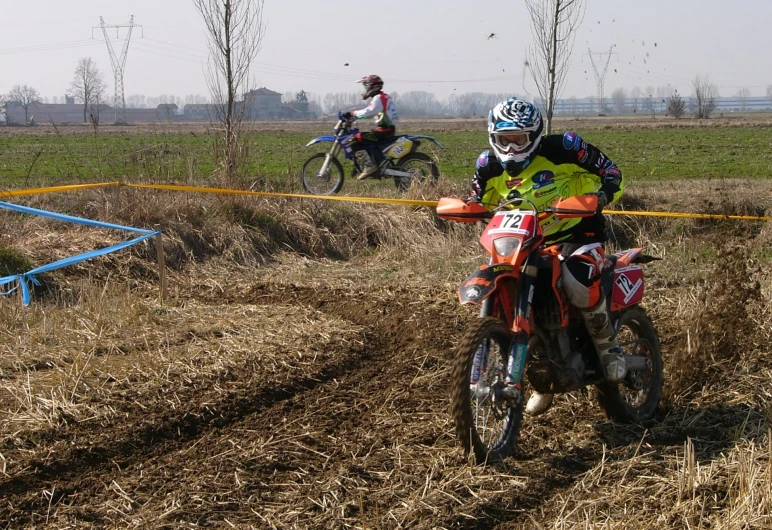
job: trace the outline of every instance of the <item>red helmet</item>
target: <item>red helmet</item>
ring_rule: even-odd
[[[384,82],[378,75],[371,74],[364,77],[357,81],[357,83],[362,83],[365,90],[362,96],[363,99],[367,99],[375,95],[382,90]]]

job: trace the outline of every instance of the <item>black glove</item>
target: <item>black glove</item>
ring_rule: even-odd
[[[341,114],[342,118],[343,118],[347,120],[351,120],[352,116],[352,112],[350,111],[346,111]]]
[[[472,191],[467,198],[463,199],[466,204],[473,203],[480,203],[482,202],[481,198],[476,192]]]
[[[600,191],[587,193],[586,195],[594,195],[598,197],[598,203],[596,211],[600,213],[608,203],[608,197],[604,191]]]
[[[506,198],[508,201],[519,199],[523,198],[522,197],[521,193],[517,190],[513,190],[508,193],[508,194]]]

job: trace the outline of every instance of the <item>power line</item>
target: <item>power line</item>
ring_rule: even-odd
[[[88,39],[86,40],[72,41],[59,43],[55,43],[36,45],[26,46],[14,48],[0,49],[0,54],[6,55],[9,54],[16,54],[55,50],[89,46],[96,44],[92,40]]]

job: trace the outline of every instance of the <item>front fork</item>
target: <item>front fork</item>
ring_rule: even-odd
[[[477,384],[482,374],[487,368],[489,348],[489,340],[480,345],[473,360],[470,384],[475,386],[475,393],[482,393],[488,394],[492,389],[494,393],[494,400],[502,399],[507,400],[520,398],[522,391],[522,378],[527,357],[527,350],[531,333],[532,305],[537,273],[536,262],[538,255],[534,252],[526,261],[516,292],[513,330],[514,334],[512,342],[508,352],[507,366],[503,384],[499,383],[493,389],[485,388]],[[493,296],[484,299],[480,313],[480,317],[492,315]]]
[[[336,157],[340,150],[340,144],[336,141],[335,141],[329,153],[325,157],[325,159],[318,176],[323,176],[327,174],[332,158]]]
[[[513,330],[514,336],[509,352],[505,385],[513,386],[519,391],[522,387],[522,377],[527,357],[527,349],[531,334],[531,328],[533,299],[537,274],[537,268],[535,264],[538,255],[534,252],[527,260],[523,270],[523,274],[517,288],[515,312]]]
[[[490,345],[490,341],[487,340],[479,346],[477,351],[473,360],[471,377],[470,378],[470,384],[475,385],[478,383],[483,372],[487,371],[487,364]],[[482,301],[480,312],[480,319],[492,315],[493,307],[493,297],[491,296]]]

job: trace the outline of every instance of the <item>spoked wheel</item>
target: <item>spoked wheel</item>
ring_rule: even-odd
[[[468,329],[455,352],[451,380],[451,414],[454,420],[457,436],[467,455],[473,454],[476,464],[497,462],[512,454],[519,433],[523,411],[522,395],[515,399],[505,399],[502,394],[509,348],[513,335],[501,320],[491,317],[477,319]],[[476,354],[487,350],[487,363],[481,362],[479,380],[472,382]]]
[[[439,171],[436,165],[427,154],[418,152],[409,154],[402,158],[397,168],[398,170],[410,173],[411,177],[394,177],[396,188],[402,192],[409,190],[413,183],[419,185],[425,183],[435,184],[439,176]]]
[[[661,397],[663,382],[662,372],[663,364],[658,336],[651,321],[643,309],[636,306],[624,311],[619,320],[618,342],[625,354],[646,357],[650,365],[649,369],[630,372],[623,382],[618,384],[604,383],[597,385],[599,403],[604,409],[608,417],[614,421],[630,423],[645,423],[653,418]]]
[[[304,188],[308,193],[316,195],[329,195],[337,193],[341,190],[344,180],[343,168],[337,158],[331,157],[330,162],[323,175],[322,171],[327,154],[320,153],[314,155],[305,162],[302,168],[302,184]]]

